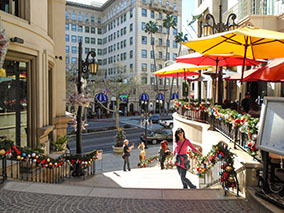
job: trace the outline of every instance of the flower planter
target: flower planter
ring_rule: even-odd
[[[116,154],[122,154],[123,152],[123,147],[118,147],[112,146],[113,150]]]

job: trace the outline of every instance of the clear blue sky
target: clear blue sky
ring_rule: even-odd
[[[192,17],[192,15],[197,15],[192,13],[194,13],[194,0],[182,0],[182,11],[183,19],[182,17],[183,32],[191,35],[188,36],[189,40],[191,37],[191,36],[195,36],[195,34],[191,27],[187,26],[187,21],[191,21]],[[86,4],[89,4],[94,1],[98,2],[103,3],[108,0],[67,0],[70,1]]]

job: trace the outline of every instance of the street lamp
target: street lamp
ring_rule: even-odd
[[[153,115],[146,110],[143,111],[145,112],[142,112],[141,116],[143,120],[141,121],[144,122],[145,126],[145,149],[146,149],[148,148],[147,143],[147,127],[149,120],[149,118]]]
[[[83,61],[82,56],[82,42],[80,39],[79,43],[78,58],[78,80],[77,85],[78,95],[82,93],[82,84],[81,79],[82,73],[88,74],[88,73],[96,75],[98,68],[98,64],[95,60],[96,53],[94,51],[90,51],[87,55],[85,61]],[[76,154],[81,154],[82,152],[82,136],[81,127],[82,123],[81,119],[82,115],[82,107],[83,106],[79,105],[77,113],[77,122],[76,141]],[[89,56],[91,56],[91,58],[89,61]]]
[[[212,34],[219,33],[231,30],[238,28],[238,24],[235,23],[236,18],[237,18],[236,14],[233,13],[229,14],[225,23],[222,22],[222,0],[220,0],[219,11],[219,21],[217,24],[213,15],[212,14],[208,14],[205,16],[206,22],[206,23],[203,27],[204,35],[207,36],[211,35]],[[219,68],[218,77],[218,103],[221,104],[222,104],[223,94],[223,82],[222,75],[223,75],[222,71],[222,67]],[[230,21],[232,21],[231,25],[230,22]],[[216,84],[216,80],[215,83]],[[216,89],[216,85],[215,86]]]

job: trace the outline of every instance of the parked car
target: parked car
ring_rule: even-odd
[[[173,128],[173,120],[160,120],[159,123],[160,125],[166,128]]]
[[[149,121],[152,121],[152,123],[159,123],[160,117],[159,115],[152,115],[149,119]]]
[[[144,142],[151,142],[152,144],[156,144],[161,141],[164,140],[172,141],[173,137],[173,133],[172,130],[168,129],[155,129],[157,130],[148,131],[147,133],[147,137],[145,137],[145,133],[144,133],[140,135],[140,139]]]

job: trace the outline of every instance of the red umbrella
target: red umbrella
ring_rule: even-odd
[[[244,57],[231,54],[212,54],[208,55],[202,54],[195,52],[197,53],[194,53],[179,57],[176,58],[176,62],[179,62],[192,64],[200,66],[201,65],[211,65],[216,66],[216,76],[217,74],[218,66],[225,66],[229,67],[241,65],[244,63]],[[266,61],[262,60],[254,60],[247,58],[246,57],[245,64],[245,65],[250,66],[255,66]],[[216,86],[215,84],[215,89],[216,90]],[[216,91],[214,93],[216,94]]]
[[[172,73],[156,74],[156,75],[160,77],[179,77],[194,76],[198,76],[201,74],[198,72],[186,72],[182,73]]]
[[[175,62],[190,63],[188,64],[201,65],[224,66],[230,67],[235,66],[242,65],[243,63],[243,58],[244,57],[231,54],[216,54],[208,55],[197,53],[188,54],[188,55],[177,57]],[[255,60],[247,58],[246,59],[246,64],[244,65],[251,66],[255,66],[266,61],[261,60]]]
[[[277,59],[273,59],[266,64],[265,66],[258,68],[251,69],[247,71],[244,72],[243,81],[258,81],[277,82],[284,82],[284,58],[275,58]],[[227,80],[241,80],[241,74],[239,73],[237,74],[232,76],[228,78],[225,79]]]

